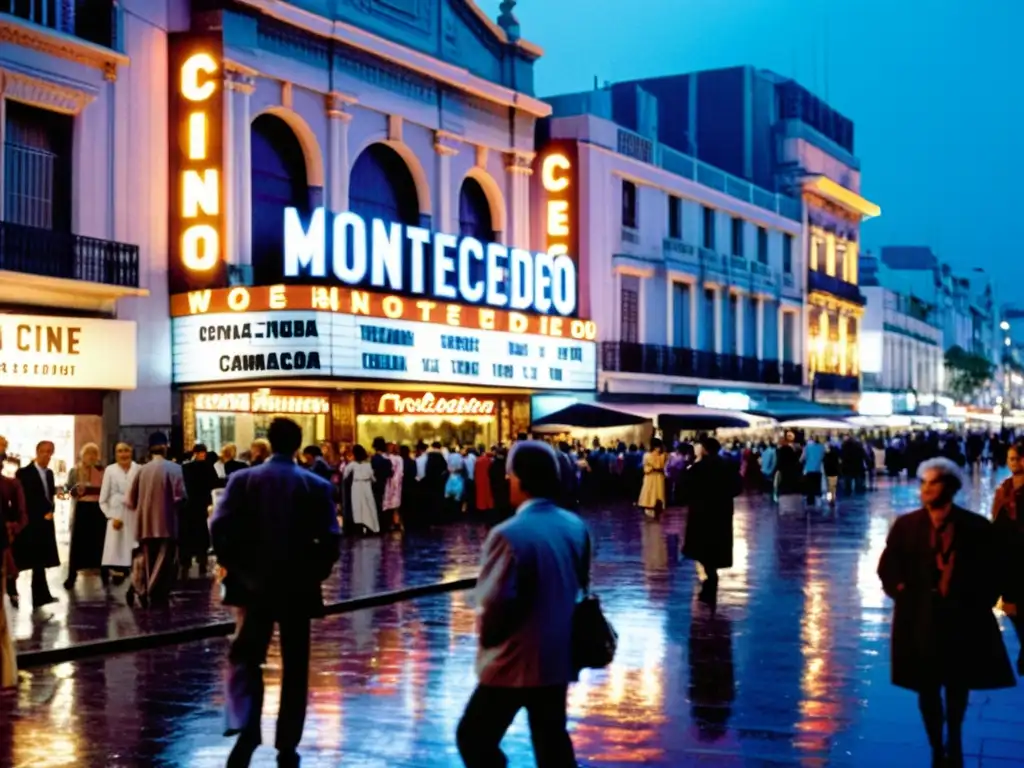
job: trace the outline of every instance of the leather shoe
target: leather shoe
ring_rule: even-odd
[[[295,751],[283,751],[278,753],[277,761],[279,768],[299,768],[300,764],[300,757]]]
[[[236,742],[227,759],[226,768],[248,768],[253,754],[260,744],[258,740],[240,736]]]

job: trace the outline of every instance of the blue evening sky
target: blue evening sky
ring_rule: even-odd
[[[927,244],[960,271],[983,265],[996,279],[999,301],[1024,301],[1024,258],[1017,229],[1024,218],[1020,183],[1024,175],[1024,0],[742,0],[519,0],[516,10],[523,37],[543,47],[546,53],[536,67],[536,91],[539,96],[589,89],[597,75],[600,83],[747,63],[794,77],[855,122],[856,152],[862,163],[862,193],[882,207],[883,216],[863,226],[864,245],[872,249],[885,244]],[[499,0],[487,0],[483,7],[497,19]]]

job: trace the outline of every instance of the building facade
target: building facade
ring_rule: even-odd
[[[166,6],[142,0],[0,3],[0,142],[2,146],[0,184],[0,433],[8,439],[10,455],[23,464],[32,459],[37,441],[51,440],[56,448],[52,466],[60,485],[85,442],[97,442],[105,460],[112,458],[114,442],[125,437],[142,444],[147,430],[171,425],[170,355],[166,276],[166,85]],[[57,509],[59,532],[67,531],[65,501]]]
[[[803,274],[800,281],[806,295],[801,348],[807,394],[814,400],[853,404],[859,390],[858,330],[865,300],[857,288],[860,221],[880,214],[880,208],[860,195],[860,163],[854,153],[854,124],[794,81],[765,70],[745,66],[644,80],[617,86],[625,91],[636,85],[660,99],[670,99],[672,120],[658,122],[655,129],[662,143],[675,150],[689,152],[702,161],[761,188],[801,200],[804,212],[800,253]],[[623,109],[626,119],[632,111]]]
[[[248,444],[278,412],[301,420],[307,441],[368,442],[376,436],[407,443],[420,439],[483,443],[506,441],[529,427],[533,393],[594,390],[596,373],[596,328],[580,302],[576,254],[540,252],[530,224],[536,121],[550,114],[550,106],[532,96],[532,67],[542,51],[522,39],[509,2],[495,23],[471,0],[419,3],[339,3],[242,1],[193,3],[168,49],[170,185],[182,193],[170,201],[171,356],[184,442]]]
[[[799,253],[801,231],[799,202],[759,188],[659,142],[656,127],[672,116],[672,106],[633,84],[550,98],[554,111],[539,151],[543,159],[553,150],[576,157],[578,195],[573,223],[585,284],[580,296],[586,313],[600,318],[600,396],[689,399],[710,403],[721,393],[757,402],[775,397],[798,396],[802,382],[801,356],[802,280]],[[541,204],[537,229],[550,234]],[[636,111],[631,118],[623,117],[628,106]]]
[[[861,325],[860,366],[864,393],[878,391],[899,394],[925,394],[936,396],[945,394],[943,334],[935,308],[912,295],[902,294],[882,286],[873,286],[864,281],[861,288],[866,298],[865,312]]]

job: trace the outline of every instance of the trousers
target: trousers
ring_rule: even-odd
[[[301,740],[307,707],[310,648],[310,619],[308,615],[277,617],[264,606],[236,608],[236,632],[231,642],[226,683],[226,736],[238,734],[252,743],[260,743],[260,723],[264,694],[263,669],[275,624],[279,626],[282,663],[282,680],[275,746],[282,753],[294,752]]]
[[[523,708],[527,709],[532,743],[538,768],[576,768],[576,761],[572,743],[566,729],[566,707],[567,685],[531,688],[512,688],[478,685],[469,702],[457,730],[457,745],[466,768],[506,768],[509,762],[500,748],[501,741],[519,710]]]

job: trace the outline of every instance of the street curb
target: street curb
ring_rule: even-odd
[[[19,652],[17,656],[18,667],[22,669],[48,666],[95,657],[134,652],[172,645],[229,636],[234,632],[235,624],[231,621],[220,621],[191,626],[155,633],[83,642],[60,648]],[[471,589],[476,585],[476,576],[410,587],[333,602],[325,604],[325,617],[334,616],[426,597]]]

